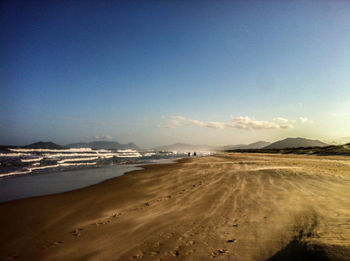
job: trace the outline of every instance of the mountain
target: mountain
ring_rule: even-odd
[[[29,148],[38,149],[36,148],[45,149],[63,149],[63,147],[59,145],[52,142],[48,142],[38,141],[40,142],[33,143],[29,145],[24,146],[24,148]]]
[[[18,148],[18,146],[8,145],[0,145],[0,153],[2,151],[6,152],[9,151],[10,148]]]
[[[114,150],[122,149],[120,150],[127,149],[140,150],[140,148],[136,145],[133,143],[121,144],[117,142],[113,141],[92,141],[94,142],[82,143],[74,143],[66,145],[66,147],[71,148],[83,148],[102,149],[116,149]]]
[[[300,154],[309,155],[313,155],[326,156],[335,155],[350,156],[350,143],[342,145],[319,146],[315,147],[315,146],[311,147],[283,148],[266,149],[264,148],[260,149],[234,150],[228,150],[228,152],[252,153],[268,153],[289,154],[293,154],[302,155]]]
[[[257,141],[259,142],[252,143],[248,145],[247,144],[245,149],[259,149],[267,146],[271,144],[271,142],[261,141]]]
[[[263,141],[259,141],[246,145],[247,144],[243,144],[228,146],[220,147],[219,150],[228,150],[245,149],[258,149],[263,148],[271,144],[270,142]]]
[[[275,142],[263,148],[264,149],[277,149],[290,148],[309,147],[322,147],[327,146],[329,145],[325,143],[318,140],[314,140],[302,138],[298,137],[299,138],[286,138],[286,139]]]
[[[183,152],[205,151],[216,151],[242,149],[259,149],[264,147],[270,144],[271,143],[263,141],[259,141],[257,142],[246,145],[246,144],[233,145],[229,146],[217,147],[205,145],[196,145],[181,143],[176,143],[171,145],[161,146],[154,148],[156,150],[172,151]]]
[[[214,151],[215,149],[215,148],[210,146],[204,145],[196,145],[180,143],[175,143],[175,144],[163,146],[159,146],[153,149],[160,151],[162,150],[165,151],[170,151],[185,152],[204,151]]]

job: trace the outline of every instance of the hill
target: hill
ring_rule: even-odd
[[[239,150],[227,150],[227,152],[253,153],[270,153],[291,154],[304,154],[308,155],[329,156],[333,156],[337,155],[342,156],[350,156],[350,142],[349,144],[341,145],[333,145],[321,147],[304,147],[294,148],[272,149],[264,149],[266,148],[261,149]]]
[[[219,150],[228,150],[245,149],[259,149],[267,146],[271,144],[270,142],[263,141],[259,141],[246,145],[247,144],[243,144],[228,146],[220,147]]]
[[[9,151],[10,148],[18,148],[18,146],[8,145],[0,145],[0,151],[6,152]]]
[[[327,146],[329,145],[325,143],[318,140],[314,140],[302,138],[298,137],[300,138],[286,138],[286,139],[275,142],[263,148],[264,149],[279,149],[290,148],[309,147],[322,147]]]
[[[74,143],[66,145],[66,147],[71,148],[83,148],[102,149],[113,149],[117,150],[120,149],[122,150],[127,149],[140,150],[140,148],[136,145],[133,143],[121,144],[117,142],[113,141],[92,141],[94,142],[82,143]]]
[[[34,143],[24,146],[24,148],[43,149],[63,149],[63,147],[55,143],[51,142],[46,142],[40,141],[35,143]]]

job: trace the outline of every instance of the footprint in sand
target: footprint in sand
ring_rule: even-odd
[[[109,219],[104,220],[106,221],[101,221],[95,222],[95,226],[105,225],[111,222],[111,220]]]
[[[143,258],[143,254],[144,255],[142,251],[137,251],[133,256],[134,259],[139,259]]]
[[[218,249],[218,250],[213,252],[212,255],[213,258],[217,257],[217,256],[225,254],[229,252],[227,249]]]
[[[81,231],[84,229],[80,228],[76,228],[76,229],[70,232],[73,236],[78,237],[81,235],[80,232]]]
[[[58,245],[63,244],[63,241],[54,241],[56,242],[48,243],[45,247],[44,245],[44,249],[47,249],[56,246],[54,245]]]
[[[169,254],[173,256],[179,256],[180,254],[178,250],[172,250],[174,251],[170,251]]]
[[[161,251],[152,251],[150,254],[153,256],[157,256],[160,252]]]

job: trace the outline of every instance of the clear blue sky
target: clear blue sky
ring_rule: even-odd
[[[290,136],[301,136],[310,138],[333,139],[350,136],[350,1],[297,1],[1,1],[1,50],[0,143],[21,145],[40,140],[50,140],[60,144],[97,139],[115,140],[123,143],[132,141],[143,147],[178,142],[218,145],[253,142],[257,140],[274,140]]]

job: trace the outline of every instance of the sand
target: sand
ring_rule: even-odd
[[[235,153],[182,160],[175,164],[153,165],[145,166],[145,170],[135,171],[87,188],[61,194],[18,200],[0,204],[0,260],[9,260],[201,260],[350,260],[350,157],[326,157],[289,155],[243,154]]]

